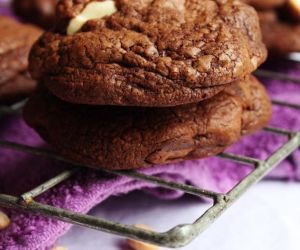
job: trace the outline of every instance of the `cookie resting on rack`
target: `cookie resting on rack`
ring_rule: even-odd
[[[61,99],[73,103],[96,105],[112,105],[162,107],[193,103],[212,97],[224,89],[227,85],[236,80],[244,77],[256,69],[266,59],[266,49],[262,41],[258,18],[257,14],[253,8],[237,1],[185,0],[145,0],[115,0],[96,1],[84,0],[64,0],[59,2],[57,10],[57,23],[54,31],[45,33],[32,49],[30,59],[30,71],[33,77],[43,82],[52,93]]]
[[[97,168],[116,169],[132,169],[151,166],[157,164],[164,164],[191,159],[197,159],[217,154],[223,151],[230,145],[239,140],[241,136],[252,132],[263,127],[269,121],[271,114],[271,103],[264,88],[253,76],[232,84],[220,93],[212,98],[199,103],[175,107],[159,108],[126,107],[106,106],[92,106],[72,104],[63,101],[54,96],[41,84],[40,88],[32,97],[25,108],[24,115],[26,122],[40,134],[58,153],[71,160]]]
[[[28,64],[28,57],[31,46],[38,38],[41,34],[40,30],[34,26],[22,24],[8,17],[0,16],[0,29],[1,33],[0,40],[0,69],[1,73],[0,78],[0,103],[14,101],[31,93],[36,85],[36,81],[32,79],[27,72]]]

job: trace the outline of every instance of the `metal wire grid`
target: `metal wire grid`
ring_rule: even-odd
[[[82,214],[51,206],[34,201],[35,198],[50,189],[66,180],[76,173],[81,171],[86,167],[93,168],[93,166],[84,166],[66,159],[51,151],[47,150],[14,143],[8,141],[0,140],[0,148],[18,151],[39,156],[44,156],[55,160],[73,165],[75,168],[63,172],[30,191],[18,197],[2,194],[0,194],[0,206],[5,207],[18,209],[29,212],[37,213],[44,216],[108,233],[110,233],[166,247],[174,248],[186,246],[211,224],[231,205],[246,191],[254,184],[260,180],[277,165],[294,151],[300,147],[300,132],[291,131],[270,127],[266,127],[264,130],[277,136],[283,136],[287,137],[287,142],[282,145],[277,151],[273,153],[265,160],[261,160],[254,158],[239,155],[223,153],[217,156],[223,159],[254,167],[253,171],[242,180],[226,194],[218,193],[188,185],[182,184],[143,174],[137,171],[124,171],[96,170],[119,176],[126,176],[133,179],[140,180],[170,189],[182,191],[196,196],[208,198],[213,201],[213,205],[192,224],[188,224],[178,225],[166,232],[151,232],[128,225],[125,225],[104,219]],[[283,81],[292,81],[296,83],[300,83],[300,78],[295,78],[288,75],[262,70],[257,70],[256,75],[262,77],[275,79],[279,79]],[[0,118],[3,114],[19,112],[22,108],[25,102],[21,102],[9,107],[0,107]],[[273,100],[273,104],[282,106],[288,108],[300,109],[300,104],[290,103],[283,101]]]

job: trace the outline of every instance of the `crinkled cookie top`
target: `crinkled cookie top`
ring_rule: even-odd
[[[73,103],[145,106],[172,106],[199,101],[211,97],[223,89],[225,85],[254,71],[266,59],[266,50],[262,41],[257,14],[253,8],[236,1],[214,0],[118,0],[114,1],[62,0],[57,7],[57,24],[54,32],[46,32],[33,48],[30,57],[30,70],[34,78],[43,80],[50,91],[60,98]],[[86,13],[96,8],[98,3],[106,7],[104,11],[100,8],[99,14],[100,18],[95,18],[95,13]],[[78,21],[82,24],[74,33],[70,32],[70,26]],[[89,20],[88,16],[94,18]]]

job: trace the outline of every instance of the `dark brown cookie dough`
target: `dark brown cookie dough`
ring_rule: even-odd
[[[274,10],[265,11],[259,12],[260,19],[262,32],[263,32],[264,40],[269,50],[274,54],[285,55],[292,52],[300,52],[300,23],[290,22],[279,19],[278,11]]]
[[[58,24],[54,33],[48,32],[35,44],[30,57],[30,71],[34,78],[43,81],[49,90],[61,99],[74,103],[98,105],[153,106],[172,106],[196,102],[213,96],[225,88],[225,85],[245,76],[256,69],[266,59],[266,49],[261,40],[261,36],[257,14],[253,8],[239,2],[231,1],[205,0],[201,1],[187,0],[156,0],[152,1],[136,0],[116,0],[117,12],[110,16],[100,19],[87,21],[80,31],[72,35],[65,35],[69,21],[83,11],[90,0],[62,0],[58,6]]]
[[[1,70],[0,79],[0,102],[12,100],[16,100],[18,97],[22,97],[30,92],[33,88],[35,84],[35,81],[31,79],[27,73],[29,52],[32,45],[42,33],[39,29],[29,25],[21,24],[8,17],[0,16],[0,72]]]
[[[62,101],[55,97],[42,86],[33,96],[25,108],[24,115],[26,121],[32,127],[63,156],[83,164],[88,164],[96,168],[119,169],[131,169],[150,166],[156,164],[165,164],[190,159],[195,159],[214,155],[221,152],[233,143],[240,139],[241,135],[247,134],[261,128],[269,121],[271,113],[271,105],[265,89],[253,76],[245,80],[234,83],[219,94],[208,100],[199,103],[176,107],[160,108],[117,107],[113,106],[91,106],[72,104]]]
[[[12,4],[12,6],[16,14],[26,21],[33,23],[42,27],[46,29],[50,28],[54,25],[55,21],[55,10],[58,0],[14,0]]]

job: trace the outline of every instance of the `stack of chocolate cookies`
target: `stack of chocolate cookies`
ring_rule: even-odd
[[[263,127],[269,121],[271,114],[271,104],[265,89],[251,74],[266,58],[266,49],[262,41],[257,14],[253,8],[245,4],[233,1],[189,0],[114,0],[95,1],[87,0],[61,0],[57,7],[57,26],[50,32],[46,32],[34,46],[30,56],[30,71],[33,77],[40,82],[39,87],[28,103],[24,112],[25,120],[32,127],[61,154],[69,159],[97,168],[120,169],[132,169],[160,164],[165,164],[190,159],[196,159],[218,154],[245,135]]]
[[[269,49],[273,54],[285,55],[292,52],[300,52],[300,0],[243,0],[252,5],[257,9],[259,14],[264,41]]]
[[[36,41],[41,34],[40,30],[34,26],[22,24],[8,17],[0,16],[0,29],[1,33],[0,40],[0,67],[1,71],[0,82],[0,104],[8,104],[13,103],[22,99],[28,95],[34,90],[36,83],[29,75],[27,71],[28,63],[28,57],[30,49],[35,41]]]

